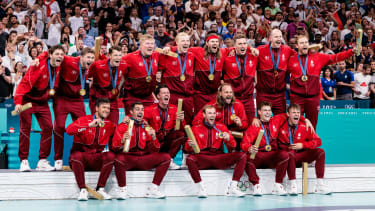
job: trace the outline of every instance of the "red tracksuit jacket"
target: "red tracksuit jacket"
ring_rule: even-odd
[[[215,99],[206,104],[207,105],[211,105],[215,107],[216,109],[216,117],[215,121],[218,122],[222,123],[232,130],[239,131],[245,130],[248,126],[249,122],[247,118],[243,104],[238,100],[236,99],[233,105],[233,109],[236,116],[240,118],[242,123],[242,127],[238,127],[230,118],[232,114],[231,110],[231,106],[226,106],[220,109],[218,109],[218,104],[216,103],[216,99]],[[204,120],[202,108],[197,115],[195,117],[193,121],[193,125],[195,125],[202,124]]]
[[[278,70],[278,74],[276,78],[273,67],[273,64],[270,52],[269,45],[262,45],[257,48],[259,51],[258,62],[257,81],[256,88],[258,93],[264,93],[273,95],[274,93],[278,93],[285,92],[286,86],[286,75],[288,60],[290,56],[291,56],[297,53],[287,45],[281,45],[280,50],[281,49]],[[278,48],[277,51],[273,50],[275,63],[277,62]]]
[[[244,72],[243,64],[245,57],[238,57],[238,60],[241,67],[242,75],[240,72],[236,60],[235,56],[227,56],[224,61],[223,74],[224,82],[231,84],[236,97],[244,98],[248,97],[252,97],[254,92],[254,79],[258,62],[258,58],[254,56],[249,52],[245,53],[247,54],[245,70]]]
[[[113,136],[116,126],[111,121],[105,120],[105,124],[104,127],[89,127],[89,125],[93,120],[93,115],[88,115],[79,118],[67,127],[66,131],[68,135],[74,135],[73,142],[73,146],[70,152],[79,151],[84,152],[95,153],[102,152],[107,144]],[[98,138],[97,143],[94,143],[95,137],[96,135]]]
[[[172,57],[164,55],[160,55],[159,66],[159,71],[163,71],[162,83],[167,85],[171,92],[171,93],[175,93],[186,96],[190,96],[194,93],[193,88],[193,79],[194,73],[193,74],[194,61],[194,56],[192,52],[188,51],[184,57],[181,57],[181,53],[180,55],[182,64],[181,65],[184,66],[185,56],[186,58],[186,67],[184,75],[185,75],[185,81],[180,81],[181,70],[180,64],[177,58]],[[175,48],[171,51],[176,52]]]
[[[201,151],[208,151],[218,153],[224,153],[223,150],[223,142],[224,142],[228,150],[229,151],[230,151],[236,147],[236,142],[233,137],[229,132],[226,126],[223,124],[216,122],[214,126],[222,132],[226,132],[229,133],[230,139],[231,140],[227,141],[219,137],[219,132],[213,128],[209,127],[202,123],[202,124],[195,125],[192,127],[192,131],[198,144]],[[194,151],[193,150],[188,144],[188,140],[185,144],[185,149],[190,152]]]
[[[160,147],[160,144],[157,138],[154,141],[152,138],[146,131],[143,124],[140,124],[134,123],[131,139],[129,147],[129,153],[132,154],[136,154],[140,155],[145,154],[152,152],[159,151]],[[117,126],[114,137],[113,136],[112,146],[115,151],[121,151],[124,145],[125,144],[121,143],[124,133],[126,133],[128,128],[128,124],[122,123]]]
[[[46,103],[50,97],[48,91],[49,93],[50,85],[48,67],[48,59],[44,59],[39,61],[39,66],[30,66],[24,77],[22,79],[16,90],[14,97],[14,101],[15,105],[22,104],[26,102],[32,102],[42,104]],[[60,67],[54,68],[51,67],[51,74],[54,75],[56,74],[54,87],[55,91],[58,87],[60,73]]]
[[[288,71],[291,73],[290,84],[291,93],[304,97],[310,97],[315,96],[320,94],[320,76],[322,67],[332,64],[336,63],[350,57],[354,54],[351,49],[344,52],[332,55],[325,54],[319,53],[312,54],[310,53],[308,54],[307,71],[308,80],[304,82],[301,78],[303,73],[298,60],[298,56],[296,55],[291,56],[288,62]],[[306,56],[301,56],[301,61],[303,68],[306,60]]]

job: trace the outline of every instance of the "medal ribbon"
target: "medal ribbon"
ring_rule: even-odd
[[[269,131],[266,130],[262,122],[261,124],[262,128],[265,132],[264,135],[267,145],[271,144],[270,143],[270,136]]]
[[[211,58],[212,57],[208,56],[209,58],[209,62],[210,74],[213,74],[215,70],[216,60],[216,55],[215,57],[213,65],[211,63]]]
[[[117,85],[118,71],[118,66],[116,69],[115,78],[113,78],[113,74],[111,69],[110,60],[108,60],[108,66],[111,78],[111,81],[113,89],[115,89]]]
[[[291,134],[291,130],[289,125],[288,123],[289,136],[290,144],[294,144],[294,137],[297,130],[298,128],[298,124],[296,127],[294,131],[293,136]]]
[[[150,67],[148,67],[148,65],[144,58],[145,57],[141,54],[143,62],[145,66],[147,74],[147,76],[150,76],[152,72],[153,62],[152,55],[151,58]]]
[[[184,63],[183,67],[182,65],[180,55],[178,53],[178,49],[176,52],[178,56],[178,60],[179,62],[181,75],[184,75],[186,68],[187,55],[185,55]]]
[[[55,79],[57,74],[56,72],[52,78],[50,63],[50,62],[49,58],[47,62],[48,66],[49,79],[50,83],[50,89],[53,89],[55,84]]]
[[[305,75],[307,74],[307,66],[308,60],[308,56],[307,54],[306,59],[304,67],[302,66],[302,62],[300,58],[300,56],[301,55],[297,54],[298,55],[298,59],[300,66],[300,67],[304,76]]]
[[[161,127],[161,129],[164,129],[165,122],[167,121],[168,115],[169,105],[166,110],[166,113],[164,118],[163,118],[161,109],[162,108],[158,107],[159,111],[159,114],[162,122]]]
[[[240,73],[241,76],[243,71],[244,73],[246,71],[246,67],[247,53],[244,59],[243,69],[241,71],[241,67],[237,56],[236,54],[235,57],[238,69]]]
[[[83,90],[85,88],[85,84],[86,74],[87,71],[86,70],[84,74],[82,78],[82,73],[80,60],[80,58],[78,62],[79,66],[79,71],[80,77],[81,89]]]
[[[279,64],[281,49],[279,48],[277,60],[276,64],[275,66],[275,61],[271,45],[270,43],[270,52],[273,64],[273,67],[275,71],[277,71]]]

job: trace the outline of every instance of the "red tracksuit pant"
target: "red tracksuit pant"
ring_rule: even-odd
[[[188,168],[190,174],[195,183],[201,182],[201,177],[198,169],[225,169],[230,168],[234,164],[236,164],[234,170],[232,180],[239,181],[245,169],[246,163],[246,154],[242,152],[225,153],[221,154],[206,152],[202,152],[199,154],[191,154],[187,157],[186,164]]]
[[[290,98],[291,102],[291,104],[296,104],[300,105],[301,109],[301,113],[302,115],[305,114],[305,117],[310,120],[315,129],[317,124],[319,111],[320,103],[320,97],[319,95],[312,97],[303,97],[296,95],[291,94]]]
[[[257,91],[256,95],[256,99],[257,107],[259,108],[260,103],[264,101],[267,101],[271,103],[272,105],[272,109],[273,115],[281,114],[286,112],[286,97],[285,92],[281,93],[276,93],[272,95],[270,94],[262,93],[258,93]]]
[[[65,124],[68,113],[71,115],[73,121],[77,120],[78,118],[86,115],[84,104],[81,99],[70,99],[65,97],[57,96],[54,100],[53,107],[55,119],[54,126],[54,150],[55,154],[54,159],[57,160],[62,160],[63,157],[64,143]]]
[[[216,93],[212,94],[203,94],[197,93],[195,94],[194,95],[194,114],[197,114],[205,105],[216,97]]]
[[[113,167],[115,156],[114,152],[95,153],[91,153],[76,151],[71,154],[69,160],[70,165],[74,173],[75,177],[77,183],[79,188],[85,188],[85,179],[84,174],[85,170],[92,171],[100,171],[100,175],[98,180],[97,187],[105,187],[107,180],[111,173]]]
[[[52,132],[53,130],[50,110],[47,103],[40,105],[32,102],[32,108],[20,113],[20,125],[19,148],[19,156],[21,161],[27,159],[28,159],[30,143],[30,135],[32,119],[32,114],[34,114],[42,130],[41,133],[40,146],[39,155],[39,159],[46,159],[49,155],[51,150],[52,136]]]
[[[316,149],[308,149],[303,151],[297,152],[293,151],[289,151],[289,157],[290,157],[288,165],[288,171],[287,169],[289,180],[297,179],[296,178],[295,174],[296,176],[295,170],[296,172],[296,166],[300,167],[301,165],[302,167],[302,162],[306,162],[311,163],[311,162],[316,161],[315,165],[316,177],[319,178],[324,178],[325,162],[325,152],[323,149],[319,148],[314,148]]]
[[[171,132],[170,132],[165,136],[163,140],[160,141],[161,145],[160,152],[170,153],[169,154],[172,159],[173,158],[175,157],[181,148],[185,141],[185,136],[184,132],[180,131],[173,131]]]
[[[255,159],[250,159],[250,157],[248,154],[247,159],[246,172],[248,176],[249,180],[253,185],[258,184],[259,184],[259,178],[256,172],[257,167],[258,168],[269,168],[276,169],[276,176],[275,181],[278,183],[282,183],[287,170],[288,164],[289,156],[288,152],[284,151],[274,151],[266,152],[260,151],[256,154]]]
[[[191,125],[192,119],[193,121],[194,104],[193,97],[191,96],[188,97],[174,93],[171,93],[170,103],[176,106],[178,105],[178,100],[179,98],[183,99],[183,103],[182,110],[184,111],[185,121],[187,125]]]
[[[243,98],[236,98],[239,100],[243,103],[246,114],[249,121],[253,121],[252,120],[255,116],[255,111],[254,100],[253,96],[250,96],[250,97],[242,99]]]
[[[111,102],[110,107],[110,113],[107,119],[114,123],[116,125],[118,125],[119,119],[119,111],[117,101],[113,102]],[[96,98],[95,100],[91,100],[91,98],[89,102],[90,106],[91,114],[94,114],[96,110],[95,109],[95,104]]]
[[[155,153],[143,155],[134,155],[130,154],[118,153],[115,159],[115,173],[118,183],[119,187],[123,187],[126,186],[126,171],[131,170],[150,170],[156,168],[154,176],[152,183],[153,183],[159,186],[167,172],[170,164],[171,158],[168,153]]]

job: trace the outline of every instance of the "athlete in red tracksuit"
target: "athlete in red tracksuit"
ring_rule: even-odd
[[[21,162],[21,166],[20,171],[30,171],[28,160],[30,140],[30,132],[31,128],[32,114],[36,114],[35,115],[42,130],[40,143],[39,160],[37,170],[51,171],[55,169],[50,166],[46,160],[50,153],[52,138],[52,123],[50,110],[48,105],[48,101],[55,93],[55,88],[58,86],[60,67],[64,57],[64,49],[60,46],[55,46],[49,49],[50,57],[40,61],[38,66],[30,66],[29,70],[28,70],[18,86],[14,98],[15,110],[19,113],[22,105],[32,102],[32,108],[20,113],[20,126],[19,149],[19,155]]]
[[[136,102],[131,105],[130,115],[134,122],[134,126],[130,137],[128,130],[128,123],[122,123],[118,125],[113,140],[113,149],[116,153],[115,164],[115,172],[119,187],[120,187],[120,199],[124,199],[128,197],[126,185],[126,171],[133,169],[145,170],[149,170],[156,168],[152,184],[148,189],[145,197],[159,198],[163,198],[166,196],[158,190],[163,179],[167,172],[171,159],[170,154],[158,152],[160,148],[160,143],[155,134],[155,130],[151,128],[149,129],[145,128],[143,117],[144,115],[144,108],[141,102]],[[125,153],[123,150],[124,142],[128,137],[130,139],[129,152]]]
[[[306,118],[310,119],[315,129],[318,121],[320,95],[320,76],[322,67],[339,62],[354,55],[353,50],[347,50],[347,51],[332,55],[317,53],[312,54],[308,52],[308,38],[304,36],[300,36],[297,40],[298,51],[298,55],[291,56],[288,62],[288,71],[291,72],[290,85],[291,94],[290,97],[291,103],[300,104],[302,114],[306,114]]]
[[[140,39],[140,47],[138,51],[125,55],[122,59],[122,64],[119,69],[122,70],[123,76],[125,80],[124,87],[125,91],[125,95],[124,102],[126,114],[128,114],[130,110],[131,105],[135,102],[142,102],[145,107],[153,104],[155,99],[152,94],[156,87],[156,74],[158,70],[159,57],[159,53],[153,52],[155,44],[155,41],[153,37],[149,35],[143,35]]]
[[[195,47],[188,49],[194,56],[194,81],[193,85],[194,93],[194,113],[198,113],[202,107],[210,101],[214,99],[218,88],[221,84],[222,72],[224,61],[229,51],[228,49],[219,49],[219,38],[215,35],[209,35],[206,40],[206,44],[204,48],[199,47]]]
[[[158,139],[161,144],[160,152],[164,152],[169,153],[172,159],[171,160],[170,169],[179,169],[179,166],[174,163],[173,160],[177,154],[183,144],[185,140],[184,125],[185,125],[184,118],[184,113],[177,114],[177,107],[169,103],[170,95],[169,90],[167,86],[162,84],[157,87],[155,94],[159,102],[158,104],[154,104],[145,108],[145,113],[144,118],[152,128],[156,129],[156,135]],[[180,126],[180,130],[175,131],[174,129],[178,118],[181,121]]]
[[[321,140],[316,133],[312,133],[310,129],[306,130],[306,125],[301,121],[299,121],[301,116],[301,107],[297,104],[291,104],[288,108],[288,117],[286,120],[278,122],[278,125],[276,125],[279,131],[277,137],[279,149],[284,150],[288,152],[290,157],[287,171],[290,182],[290,194],[297,195],[297,189],[295,180],[296,178],[295,174],[296,166],[301,166],[302,162],[306,162],[310,163],[316,160],[315,167],[316,174],[317,180],[317,184],[315,192],[319,193],[326,194],[330,193],[329,189],[323,182],[325,163],[325,154],[324,150],[317,147],[321,146]]]
[[[111,110],[110,115],[108,119],[117,125],[118,124],[119,116],[118,106],[117,99],[119,94],[119,90],[118,85],[120,82],[122,75],[122,70],[118,67],[122,64],[121,59],[121,47],[117,46],[114,46],[109,49],[109,58],[104,60],[100,60],[96,61],[90,66],[88,74],[88,78],[92,79],[92,84],[90,88],[89,94],[90,98],[90,107],[91,113],[95,113],[95,103],[96,99],[102,98],[106,98],[110,99],[111,103]]]
[[[251,159],[248,155],[246,170],[249,180],[253,185],[253,195],[259,196],[263,194],[261,187],[259,184],[259,178],[256,172],[256,168],[276,168],[276,174],[273,192],[284,196],[286,193],[282,184],[287,170],[289,157],[288,152],[279,150],[278,148],[276,139],[278,130],[275,126],[276,125],[287,118],[284,114],[277,115],[271,118],[272,112],[270,103],[266,102],[261,102],[258,111],[258,116],[262,125],[259,127],[252,125],[247,129],[242,142],[241,145],[242,150],[250,154],[255,152],[256,154],[255,159]],[[265,130],[258,148],[254,145],[260,130]]]
[[[202,182],[199,171],[199,169],[208,169],[212,168],[221,169],[228,169],[231,165],[236,164],[233,174],[231,186],[225,195],[236,196],[243,196],[244,194],[239,190],[237,186],[245,168],[246,162],[246,155],[242,152],[231,152],[236,146],[236,142],[225,125],[217,122],[215,122],[216,114],[216,108],[210,105],[208,105],[203,108],[204,122],[193,126],[192,130],[201,152],[198,154],[193,153],[194,144],[192,140],[188,140],[185,145],[185,150],[192,153],[187,157],[186,162],[189,172],[195,183],[199,183],[200,189],[198,195],[200,197],[207,197],[206,189]],[[223,141],[225,144],[229,153],[223,153]]]
[[[194,107],[193,94],[194,93],[193,86],[193,77],[194,57],[193,53],[188,50],[190,43],[190,37],[188,34],[181,32],[176,37],[177,48],[172,48],[172,51],[178,53],[179,57],[180,58],[176,58],[164,55],[160,55],[159,66],[159,71],[162,71],[162,79],[161,83],[166,84],[170,90],[171,96],[170,103],[176,105],[178,104],[178,100],[179,98],[183,99],[183,109],[185,116],[185,120],[187,124],[191,124],[193,117],[193,111]]]
[[[281,45],[282,39],[282,35],[281,30],[275,29],[271,31],[270,40],[270,44],[258,47],[259,52],[258,61],[256,92],[256,101],[258,106],[260,102],[267,101],[272,103],[272,110],[274,115],[285,113],[286,107],[286,97],[285,93],[286,89],[286,78],[288,58],[296,52],[288,46],[284,45]],[[272,54],[270,53],[272,50]]]
[[[73,142],[69,162],[76,179],[78,186],[81,190],[79,200],[87,200],[87,193],[84,174],[85,170],[100,171],[100,175],[98,180],[97,187],[98,192],[103,195],[105,199],[110,199],[110,196],[103,191],[107,180],[112,170],[115,156],[113,152],[103,152],[105,147],[112,137],[116,129],[116,125],[110,121],[106,120],[110,111],[110,101],[107,99],[98,99],[96,103],[96,110],[95,114],[81,117],[68,126],[66,130],[67,134],[74,135]],[[100,123],[104,123],[104,127],[100,127]]]
[[[234,37],[236,55],[232,56],[227,56],[224,61],[223,74],[224,82],[232,85],[236,99],[240,100],[244,106],[246,111],[247,119],[252,120],[255,114],[254,102],[254,98],[253,96],[254,92],[255,74],[258,60],[259,59],[246,50],[247,44],[245,36],[241,34]]]
[[[54,150],[55,154],[54,159],[56,160],[55,165],[56,170],[62,170],[62,163],[64,144],[65,121],[69,113],[74,121],[80,117],[86,115],[85,109],[83,101],[83,97],[86,93],[85,88],[86,74],[89,67],[94,61],[94,51],[90,48],[84,48],[81,53],[80,57],[65,56],[61,66],[59,85],[58,89],[56,91],[56,96],[53,102],[53,107],[55,119],[54,126]],[[37,57],[43,59],[42,57],[48,57],[48,53],[43,53]]]

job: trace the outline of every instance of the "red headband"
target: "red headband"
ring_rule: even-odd
[[[206,42],[207,42],[212,39],[219,39],[219,37],[215,35],[210,35],[210,36],[206,38]]]

